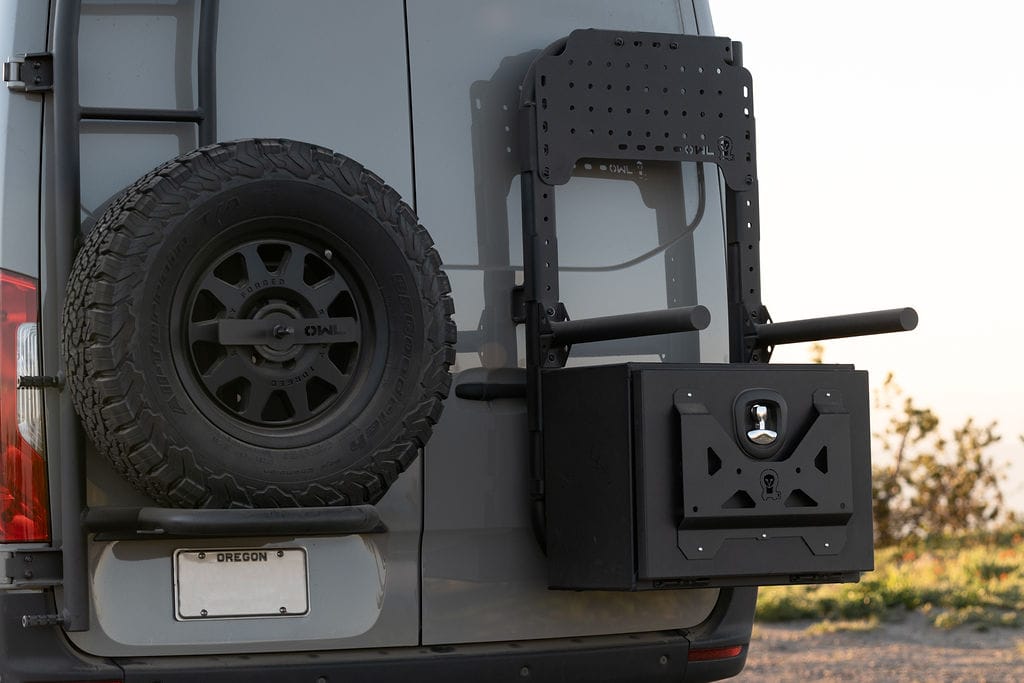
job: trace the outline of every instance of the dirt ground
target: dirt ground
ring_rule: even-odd
[[[776,681],[841,681],[848,683],[872,681],[945,682],[990,682],[1001,681],[1024,682],[1024,629],[996,628],[983,632],[965,626],[948,631],[934,628],[923,615],[911,613],[901,620],[884,622],[871,631],[850,631],[813,635],[805,631],[813,622],[806,621],[781,624],[756,624],[745,671],[733,681],[753,682]]]

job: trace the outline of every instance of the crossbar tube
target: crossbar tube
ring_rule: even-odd
[[[711,318],[709,310],[705,306],[697,305],[671,309],[557,322],[550,322],[551,331],[544,335],[552,344],[565,346],[576,344],[690,331],[698,331],[706,328],[710,323]]]
[[[131,121],[152,122],[177,122],[200,123],[205,119],[205,113],[200,109],[191,109],[185,110],[169,109],[126,108],[114,107],[82,107],[80,113],[83,120]]]
[[[375,507],[371,505],[336,507],[227,509],[184,509],[149,507],[132,508],[106,507],[90,508],[84,516],[84,524],[90,532],[135,537],[160,535],[185,537],[295,535],[380,533],[386,529]]]
[[[758,344],[765,346],[814,341],[908,331],[915,329],[918,323],[918,313],[912,308],[902,308],[767,324],[755,325]]]

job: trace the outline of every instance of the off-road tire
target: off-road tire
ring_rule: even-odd
[[[449,389],[455,337],[450,286],[430,236],[394,190],[355,161],[314,145],[292,141],[256,139],[213,144],[171,160],[138,180],[113,202],[86,238],[71,275],[62,325],[68,387],[89,438],[126,479],[159,503],[180,507],[287,507],[374,503],[415,459],[440,416]],[[356,343],[318,344],[309,340],[288,349],[227,344],[222,317],[264,321],[263,315],[325,320],[306,329],[341,333],[329,322],[352,319]],[[208,377],[229,358],[242,376],[224,392]],[[323,275],[339,297],[321,306],[309,279]],[[333,380],[316,384],[317,409],[310,388],[326,357]],[[221,277],[238,279],[219,297],[209,293],[222,285]],[[193,339],[203,325],[220,335]],[[253,293],[261,283],[253,273],[263,273],[264,299]],[[221,275],[229,260],[241,275]],[[264,385],[275,386],[273,412]],[[308,405],[294,407],[304,390]],[[273,413],[273,422],[261,424],[260,417]]]

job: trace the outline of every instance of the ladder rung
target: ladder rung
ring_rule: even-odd
[[[205,118],[203,113],[200,109],[187,110],[101,107],[81,107],[81,119],[88,120],[178,122],[186,122],[199,123]]]

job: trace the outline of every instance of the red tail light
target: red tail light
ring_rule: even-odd
[[[46,463],[43,457],[41,389],[18,389],[18,375],[39,374],[38,313],[37,284],[35,280],[15,273],[0,270],[0,542],[49,541],[48,499]]]
[[[692,662],[701,661],[708,661],[732,658],[738,656],[744,648],[740,645],[732,646],[713,648],[691,649],[688,654],[688,660]]]

